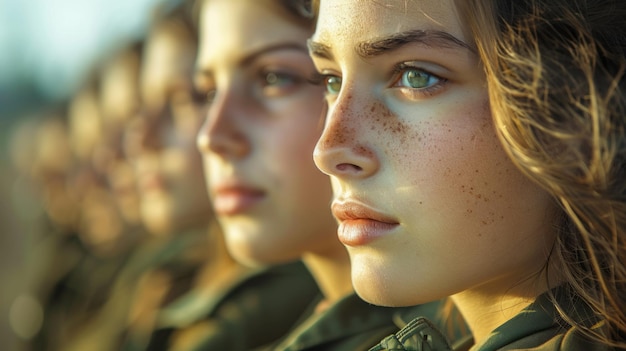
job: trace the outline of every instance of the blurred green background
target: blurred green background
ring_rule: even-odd
[[[36,222],[32,215],[33,211],[21,211],[22,206],[37,206],[37,203],[29,203],[29,195],[16,190],[19,180],[11,165],[8,150],[8,142],[12,129],[20,119],[35,116],[44,107],[61,103],[68,98],[98,58],[143,35],[149,22],[151,12],[158,6],[165,4],[167,0],[0,0],[0,283],[0,347],[5,351],[17,350],[17,343],[15,315],[11,323],[11,310],[17,304],[26,303],[20,293],[23,289],[23,273],[29,261],[33,259],[32,236]]]

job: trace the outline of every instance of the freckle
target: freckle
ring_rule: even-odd
[[[370,150],[362,146],[358,146],[355,151],[356,154],[358,155],[362,155],[367,157],[370,158],[373,156],[373,152]]]
[[[476,137],[476,135],[472,135],[470,139],[470,141],[475,141]]]

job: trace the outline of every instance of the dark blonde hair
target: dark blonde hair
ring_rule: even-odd
[[[561,309],[565,321],[601,343],[617,347],[626,347],[626,61],[626,3],[622,0],[459,0],[457,4],[462,18],[466,21],[486,70],[491,106],[496,127],[506,149],[517,166],[528,176],[552,194],[562,207],[562,218],[559,223],[559,234],[551,257],[564,280],[570,299],[583,301],[593,312],[593,320],[601,323],[593,326]]]

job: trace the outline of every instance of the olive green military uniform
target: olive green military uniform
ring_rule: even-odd
[[[300,261],[274,267],[252,270],[218,289],[207,293],[194,290],[176,300],[161,311],[157,321],[157,329],[146,347],[125,348],[127,350],[183,350],[188,351],[211,350],[249,350],[263,346],[275,341],[287,332],[319,293],[317,285],[304,265]]]
[[[122,344],[129,334],[134,334],[130,325],[130,317],[135,304],[139,301],[150,301],[150,311],[157,310],[166,302],[179,296],[182,291],[186,291],[193,280],[199,263],[195,256],[188,253],[206,246],[206,235],[201,235],[200,231],[190,231],[177,236],[148,240],[138,243],[127,257],[119,273],[110,284],[106,298],[98,309],[94,311],[92,316],[81,324],[71,329],[71,336],[61,349],[65,351],[80,351],[85,350],[96,351],[120,350]],[[156,287],[164,292],[158,299],[143,299],[137,295],[142,279],[156,273],[163,277],[168,276],[167,280],[159,281]]]
[[[361,350],[367,350],[384,336],[398,329],[399,325],[404,325],[403,317],[409,316],[426,315],[434,318],[441,306],[440,302],[405,308],[394,308],[375,306],[364,301],[355,294],[350,294],[337,302],[323,312],[312,314],[302,322],[276,346],[270,349],[277,351],[307,351],[322,350],[326,351]]]
[[[613,349],[606,346],[592,343],[572,328],[567,326],[560,317],[554,304],[549,298],[549,294],[545,293],[537,298],[535,302],[527,307],[514,317],[496,329],[492,333],[483,344],[474,346],[471,339],[467,338],[451,345],[433,324],[425,318],[419,318],[415,319],[399,332],[384,339],[369,351],[426,351],[443,351],[448,350],[465,351],[472,347],[472,351],[503,351],[522,350],[545,351],[608,351]],[[590,327],[594,324],[592,314],[579,302],[573,302],[564,292],[563,288],[554,289],[554,294],[560,306],[573,315],[579,317],[581,321],[588,321]]]
[[[43,320],[40,330],[23,348],[30,350],[67,350],[67,345],[75,338],[78,329],[91,320],[102,308],[111,293],[111,289],[131,254],[130,249],[110,256],[97,256],[81,240],[77,233],[62,233],[56,228],[52,228],[40,238],[32,268],[28,281],[33,294],[39,299],[43,310]]]

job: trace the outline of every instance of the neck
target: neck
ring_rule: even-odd
[[[482,344],[493,330],[515,316],[525,307],[534,301],[534,298],[527,298],[519,296],[508,296],[484,294],[466,291],[452,296],[452,299],[470,328],[474,337],[474,341],[476,345]]]
[[[466,290],[450,297],[452,299],[464,318],[473,334],[475,345],[480,345],[486,341],[492,331],[515,316],[522,310],[530,304],[535,301],[538,296],[548,290],[547,286],[545,276],[541,275],[536,279],[530,279],[526,282],[518,285],[508,284],[513,287],[503,291],[501,281],[497,288],[490,284],[473,289]]]
[[[201,288],[207,289],[211,289],[235,278],[247,269],[234,260],[228,251],[224,241],[223,235],[217,226],[212,225],[208,227],[209,247],[205,255],[206,259],[200,271],[197,279],[195,285]]]
[[[324,297],[324,304],[329,305],[335,302],[341,298],[354,291],[351,280],[351,273],[350,262],[348,254],[344,247],[340,245],[337,248],[329,252],[319,253],[308,253],[303,256],[302,260],[309,270],[317,283]]]

